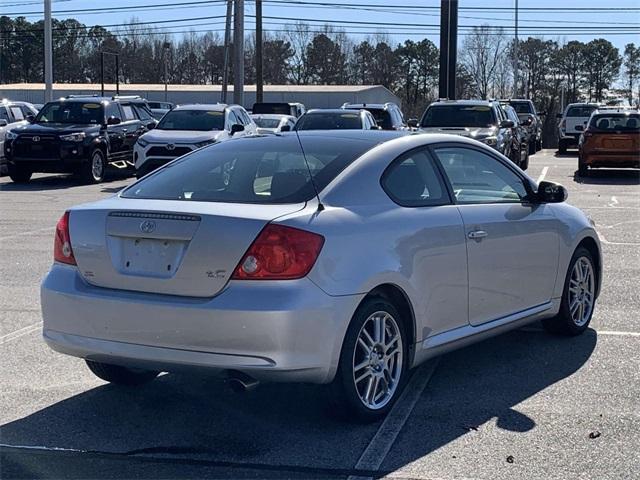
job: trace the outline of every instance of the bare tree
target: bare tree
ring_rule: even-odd
[[[474,27],[471,34],[466,37],[463,46],[462,61],[466,68],[469,74],[473,77],[476,89],[476,94],[481,98],[488,98],[492,83],[495,79],[500,63],[509,61],[505,58],[505,51],[506,41],[502,28],[493,28],[487,25],[483,25],[479,27]]]
[[[308,24],[301,22],[286,25],[284,32],[290,43],[294,53],[290,60],[291,68],[291,79],[294,84],[307,84],[310,79],[310,75],[307,63],[307,48],[313,37]]]

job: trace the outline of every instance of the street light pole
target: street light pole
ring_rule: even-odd
[[[229,76],[229,53],[231,38],[232,5],[233,0],[227,0],[226,20],[225,27],[224,50],[223,73],[221,95],[221,103],[227,103],[228,78]]]
[[[53,95],[52,89],[53,77],[52,39],[51,0],[44,0],[44,69],[45,91],[45,98],[44,96],[45,103],[52,101]]]
[[[240,105],[244,105],[244,0],[235,0],[234,23],[234,103]]]
[[[168,55],[171,44],[168,42],[164,42],[163,46],[164,54],[164,99],[166,103],[168,100]]]
[[[517,98],[518,96],[518,73],[519,68],[518,55],[518,41],[519,43],[518,34],[518,0],[515,0],[515,34],[513,54],[514,71],[514,75],[513,96]]]
[[[263,45],[262,22],[262,0],[255,0],[256,24],[256,31],[255,29],[256,37],[256,102],[259,103],[263,102]]]

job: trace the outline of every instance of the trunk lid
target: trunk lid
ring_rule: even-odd
[[[72,246],[80,273],[87,282],[95,286],[133,291],[195,297],[213,297],[224,288],[240,260],[264,226],[276,218],[302,209],[306,204],[266,205],[181,201],[127,199],[117,196],[106,200],[72,209],[70,216],[70,233]]]
[[[588,140],[589,146],[593,151],[612,152],[633,152],[640,148],[640,134],[636,133],[622,133],[600,132],[594,131],[596,132],[591,132],[591,136]]]

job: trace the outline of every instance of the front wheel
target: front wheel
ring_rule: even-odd
[[[354,315],[345,337],[343,344],[337,373],[330,389],[332,403],[338,413],[354,420],[366,422],[374,421],[388,413],[403,388],[408,366],[408,343],[402,320],[397,310],[392,303],[382,298],[371,298],[364,301]]]
[[[542,150],[543,147],[542,142],[541,140],[537,140],[536,143],[536,150],[538,151]]]
[[[121,366],[86,360],[87,367],[98,377],[108,382],[119,385],[128,386],[138,386],[149,382],[153,380],[158,376],[159,372],[143,370],[133,369]]]
[[[11,179],[15,183],[28,183],[32,175],[31,171],[25,168],[19,166],[11,165],[11,163],[8,167],[8,173]]]
[[[92,152],[88,162],[87,162],[81,167],[80,176],[82,182],[89,184],[99,183],[104,180],[106,168],[106,161],[104,153],[99,149],[97,149]]]
[[[558,149],[560,154],[566,154],[567,150],[567,145],[564,141],[560,140]]]
[[[593,257],[587,249],[580,247],[573,254],[566,277],[559,313],[554,317],[543,320],[543,326],[549,332],[572,336],[580,334],[587,329],[593,315],[596,299],[597,276]]]

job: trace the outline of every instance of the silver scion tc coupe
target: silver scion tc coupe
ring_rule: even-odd
[[[56,351],[83,358],[98,377],[113,383],[134,385],[153,380],[159,372],[198,368],[225,372],[238,380],[330,383],[331,398],[354,418],[373,419],[385,414],[400,394],[409,369],[440,353],[541,319],[549,331],[572,335],[585,331],[592,316],[601,281],[601,255],[598,237],[586,215],[565,202],[566,189],[550,182],[536,183],[493,148],[460,136],[374,131],[316,131],[241,138],[206,147],[173,161],[110,198],[72,208],[61,217],[56,229],[53,266],[41,285],[45,341]]]

